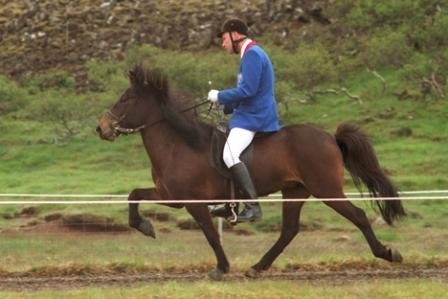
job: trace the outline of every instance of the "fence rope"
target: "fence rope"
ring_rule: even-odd
[[[163,203],[168,204],[180,204],[178,203],[187,204],[197,203],[220,204],[230,202],[247,202],[248,199],[184,199],[180,200],[131,200],[133,201],[125,200],[36,200],[32,201],[28,200],[4,201],[0,201],[0,205],[32,204],[124,204],[135,203],[144,204],[146,203],[159,204]],[[448,196],[413,196],[411,197],[378,197],[374,198],[366,197],[349,198],[351,197],[343,198],[290,198],[286,199],[280,198],[261,198],[256,201],[260,202],[321,202],[325,201],[329,202],[334,201],[361,201],[384,200],[396,200],[398,199],[403,201],[418,200],[447,200]]]
[[[54,197],[61,198],[127,198],[129,194],[42,194],[20,193],[0,193],[0,197],[37,197],[56,198]],[[447,193],[448,195],[448,190],[417,190],[413,191],[403,191],[397,192],[400,194],[428,194]],[[358,195],[359,196],[368,195],[368,193],[349,192],[344,193],[348,196],[354,196]],[[269,197],[274,197],[281,196],[280,193],[269,194]]]
[[[118,204],[141,203],[151,203],[155,204],[166,203],[174,204],[181,203],[197,203],[220,204],[230,202],[244,202],[248,199],[192,199],[170,200],[136,200],[132,201],[126,200],[4,200],[0,199],[0,205],[35,204]],[[396,197],[368,197],[367,193],[347,192],[347,198],[293,198],[283,199],[279,193],[271,194],[269,196],[258,199],[259,202],[301,202],[344,201],[348,200],[353,201],[392,200],[397,200]],[[55,198],[59,199],[64,198],[127,198],[128,194],[38,194],[20,193],[16,194],[10,193],[2,193],[0,198],[14,198],[18,197],[23,198]],[[448,199],[448,194],[448,190],[417,190],[413,191],[403,191],[398,193],[401,195],[411,195],[397,198],[404,201],[417,200],[444,200]],[[436,195],[415,196],[420,194],[434,194]],[[359,196],[357,197],[349,197],[351,196]],[[447,195],[439,195],[441,194],[447,194]]]

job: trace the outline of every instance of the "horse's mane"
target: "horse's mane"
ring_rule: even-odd
[[[202,147],[208,143],[211,134],[212,126],[191,115],[179,112],[187,107],[180,107],[179,102],[171,94],[167,77],[159,69],[149,69],[137,64],[129,73],[129,77],[133,88],[138,94],[144,98],[151,98],[155,99],[161,109],[163,117],[168,123],[186,142],[190,147],[197,149]]]

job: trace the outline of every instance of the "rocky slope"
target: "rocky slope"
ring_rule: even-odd
[[[317,23],[325,24],[331,22],[321,15],[323,10],[329,1],[290,0],[274,1],[247,0],[234,3],[222,0],[206,1],[193,0],[183,1],[129,0],[125,1],[115,0],[102,1],[98,0],[20,0],[14,1],[0,0],[0,73],[16,78],[26,74],[52,69],[65,69],[73,72],[81,85],[85,74],[83,68],[84,62],[92,58],[107,59],[122,59],[127,49],[136,44],[151,44],[164,48],[191,50],[210,47],[220,42],[214,36],[220,25],[228,16],[238,16],[247,20],[251,25],[252,34],[258,36],[268,32],[281,38],[287,36],[291,28],[298,27],[304,24]]]

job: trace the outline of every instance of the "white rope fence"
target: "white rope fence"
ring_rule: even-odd
[[[196,203],[219,204],[230,202],[243,202],[248,199],[237,199],[233,200],[225,199],[195,199],[173,200],[150,200],[132,201],[119,199],[115,200],[57,200],[61,198],[127,198],[129,195],[119,194],[0,194],[0,205],[24,205],[65,204],[69,205],[82,204],[88,205],[107,204],[152,203],[152,204],[159,203]],[[362,194],[354,192],[349,192],[345,194],[348,198],[293,198],[283,199],[279,193],[274,194],[258,199],[259,202],[300,202],[304,201],[311,202],[334,201],[344,201],[348,200],[353,201],[388,200],[397,200],[397,197],[383,197],[371,198],[366,194]],[[399,199],[403,201],[418,200],[448,200],[448,190],[421,190],[415,191],[399,192]],[[223,243],[223,219],[218,217],[218,232],[221,244]],[[2,200],[2,198],[55,198],[56,200]]]
[[[151,203],[155,204],[166,203],[197,203],[220,204],[230,202],[244,202],[248,199],[192,199],[170,200],[135,200],[131,201],[127,200],[4,200],[0,199],[0,205],[13,205],[36,204],[117,204],[140,203]],[[345,194],[349,197],[345,198],[291,198],[285,199],[281,198],[281,194],[274,194],[258,199],[259,202],[299,202],[304,201],[311,202],[334,201],[344,201],[348,200],[353,201],[390,200],[397,200],[396,197],[378,197],[374,198],[368,197],[368,194],[362,194],[353,192],[349,192]],[[59,199],[64,198],[127,198],[129,195],[119,194],[19,194],[5,193],[0,195],[0,198],[55,198]],[[399,199],[403,201],[418,200],[448,200],[448,190],[420,190],[418,191],[411,191],[399,192],[400,196]],[[410,196],[401,196],[402,195],[412,195]],[[357,197],[350,197],[351,196],[359,196]]]

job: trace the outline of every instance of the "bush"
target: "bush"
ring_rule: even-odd
[[[73,92],[76,88],[76,81],[72,75],[67,72],[63,71],[49,71],[48,73],[36,75],[30,78],[26,77],[22,78],[22,84],[26,87],[33,93],[35,93],[49,89],[59,89],[57,90],[65,89]]]
[[[434,21],[428,30],[431,37],[431,41],[432,47],[437,47],[439,48],[448,46],[448,15],[445,13],[440,12],[435,15]]]
[[[427,6],[427,1],[404,0],[386,1],[364,0],[358,1],[348,1],[348,2],[352,2],[352,9],[346,14],[346,21],[354,30],[363,30],[385,26],[392,26],[394,27],[410,20],[415,22],[419,22],[423,20],[425,11],[422,7]],[[347,4],[347,0],[337,4],[342,9],[346,11]]]
[[[432,17],[427,19],[426,22],[417,23],[410,26],[408,33],[412,42],[418,50],[432,50],[448,46],[448,15],[439,12]]]
[[[211,52],[209,56],[205,52],[200,54],[159,49],[151,46],[145,45],[146,46],[136,47],[130,50],[127,57],[127,64],[130,69],[136,64],[142,63],[147,66],[161,69],[168,77],[170,83],[178,89],[192,94],[199,97],[204,97],[210,88],[219,89],[227,88],[235,85],[236,79],[236,71],[239,62],[236,57],[227,57],[225,53],[221,53]],[[229,63],[223,63],[223,61],[229,61]],[[231,59],[235,59],[233,64]],[[211,86],[208,84],[210,80]]]
[[[25,106],[29,101],[29,96],[25,90],[19,88],[16,83],[8,79],[6,76],[0,75],[0,115],[2,115],[11,112],[16,111]]]
[[[335,66],[328,51],[320,44],[313,45],[305,45],[300,47],[289,55],[276,55],[272,57],[276,64],[281,66],[276,69],[276,74],[278,81],[282,80],[291,81],[300,89],[309,89],[325,82],[334,82],[337,78],[337,74]]]
[[[399,75],[404,84],[407,85],[411,84],[415,87],[420,87],[420,90],[423,95],[429,94],[437,98],[443,97],[446,93],[447,78],[448,74],[447,68],[448,64],[443,56],[434,58],[423,54],[415,54],[409,62],[399,71]],[[448,59],[448,51],[446,51],[446,55]]]
[[[54,127],[57,139],[67,140],[84,131],[85,128],[93,128],[98,114],[96,105],[99,105],[87,97],[74,94],[63,94],[59,91],[52,90],[38,95],[35,100],[20,113],[20,116],[33,120],[49,123]]]
[[[437,67],[434,60],[428,56],[423,54],[417,53],[407,62],[399,72],[399,76],[403,81],[414,80],[420,79],[435,71]]]
[[[412,49],[408,46],[406,36],[403,32],[390,29],[380,29],[372,37],[364,42],[363,49],[361,57],[365,64],[371,68],[376,69],[393,66],[394,67],[400,67],[405,64],[412,54]]]
[[[101,91],[108,91],[113,94],[118,94],[127,88],[129,84],[126,75],[123,63],[110,61],[99,61],[92,59],[86,63],[87,71],[88,78],[91,90],[96,92]]]

